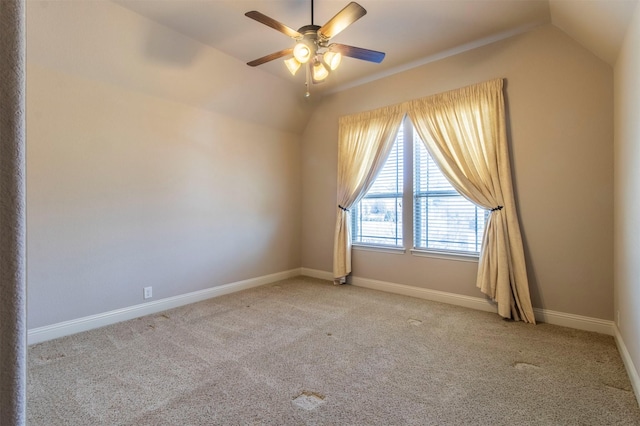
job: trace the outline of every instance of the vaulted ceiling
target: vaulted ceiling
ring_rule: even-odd
[[[379,64],[348,58],[329,77],[326,82],[313,86],[314,92],[330,92],[371,80],[513,35],[543,24],[551,23],[567,33],[603,60],[613,65],[631,14],[638,0],[357,0],[369,12],[335,37],[331,41],[386,52],[385,60]],[[311,0],[182,0],[178,1],[156,0],[113,0],[120,5],[244,62],[293,46],[294,41],[283,34],[244,16],[247,11],[256,10],[294,29],[311,24]],[[313,24],[322,25],[348,4],[348,0],[315,0]],[[292,86],[303,90],[304,72],[292,77],[280,59],[259,66],[262,70],[291,82]]]

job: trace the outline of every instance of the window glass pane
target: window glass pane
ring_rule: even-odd
[[[382,245],[402,246],[402,207],[404,163],[403,146],[403,136],[402,129],[400,129],[388,158],[372,186],[363,199],[351,209],[352,229],[352,242]]]
[[[468,252],[479,252],[481,242],[484,229],[484,210],[478,208],[459,194],[448,196],[428,196],[420,197],[417,204],[421,215],[427,223],[415,231],[421,234],[416,239],[422,243],[420,247],[439,250],[461,251]]]
[[[418,248],[475,253],[479,253],[482,240],[487,213],[484,209],[479,208],[458,193],[450,184],[438,168],[414,130],[414,160],[415,164],[414,187],[414,246]]]
[[[358,210],[359,214],[359,222],[357,228],[359,232],[358,241],[363,243],[389,245],[402,245],[402,201],[401,197],[387,198],[364,198],[359,204]]]

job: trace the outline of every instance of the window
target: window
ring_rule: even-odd
[[[388,158],[372,186],[360,202],[351,210],[352,228],[352,241],[360,243],[403,247],[402,215],[403,197],[404,153],[403,132],[401,127]]]
[[[405,123],[401,126],[388,159],[374,184],[365,196],[352,210],[352,240],[355,244],[403,247],[403,205],[412,207],[413,215],[404,219],[413,230],[404,235],[413,237],[412,246],[418,250],[460,253],[474,255],[479,253],[488,211],[478,207],[459,194],[450,184],[438,168],[409,120],[405,118]],[[409,191],[403,191],[403,185],[408,184]],[[409,155],[404,155],[405,150]]]

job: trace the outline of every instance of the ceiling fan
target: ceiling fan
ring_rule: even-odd
[[[362,60],[379,63],[384,59],[386,53],[337,43],[330,43],[330,39],[335,36],[367,13],[365,9],[356,2],[351,2],[322,26],[314,25],[314,2],[311,0],[311,24],[301,27],[297,31],[257,11],[250,11],[244,15],[279,31],[297,41],[294,47],[275,52],[246,63],[250,66],[257,66],[282,57],[289,56],[284,62],[293,76],[303,64],[307,64],[306,69],[306,97],[310,97],[309,88],[309,81],[315,84],[324,81],[331,71],[336,69],[340,63],[343,55]]]

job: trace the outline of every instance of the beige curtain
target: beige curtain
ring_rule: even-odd
[[[506,318],[522,319],[526,322],[536,323],[531,304],[522,241],[513,192],[506,133],[502,78],[407,103],[408,114],[430,153],[446,177],[459,192],[475,204],[491,211],[483,239],[478,268],[477,286],[497,303],[499,315]]]
[[[351,237],[349,215],[348,210],[364,196],[375,180],[387,157],[393,144],[398,129],[403,119],[404,113],[399,106],[395,106],[361,114],[347,116],[339,118],[339,133],[337,191],[337,215],[334,245],[334,278],[336,282],[343,282],[345,277],[351,272]]]

